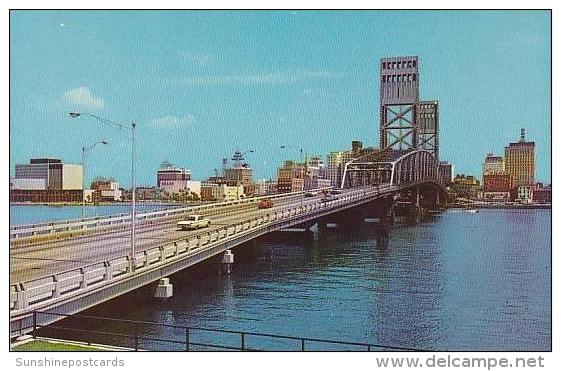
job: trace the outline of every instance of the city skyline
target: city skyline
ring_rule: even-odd
[[[500,153],[509,142],[516,141],[520,128],[527,128],[528,139],[537,143],[537,181],[551,182],[550,79],[548,12],[461,12],[396,12],[387,11],[357,12],[286,11],[278,12],[113,11],[93,12],[65,11],[16,12],[11,12],[11,142],[10,175],[15,165],[34,157],[59,157],[70,163],[80,163],[81,147],[107,137],[110,144],[92,151],[88,158],[88,181],[97,175],[112,176],[125,186],[130,184],[130,142],[123,133],[86,118],[69,120],[68,111],[86,111],[123,123],[138,123],[138,184],[154,184],[157,167],[165,159],[192,170],[195,180],[210,177],[224,156],[229,158],[236,149],[255,151],[246,157],[258,179],[274,177],[281,160],[299,157],[297,150],[280,149],[281,144],[301,148],[309,155],[326,155],[331,151],[348,149],[352,140],[362,140],[365,146],[378,146],[379,108],[379,58],[395,55],[419,55],[421,97],[440,101],[441,160],[453,162],[456,173],[481,174],[481,163],[488,152]],[[377,36],[398,15],[407,26],[390,39]],[[337,33],[325,29],[332,22],[338,22]],[[413,23],[417,16],[424,21]],[[521,89],[508,89],[514,84]]]

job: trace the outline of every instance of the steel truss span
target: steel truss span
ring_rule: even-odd
[[[371,153],[362,156],[346,164],[343,176],[342,184],[342,188],[350,188],[368,186],[391,186],[396,187],[411,186],[424,183],[432,183],[444,190],[443,182],[439,173],[439,169],[438,162],[434,155],[428,150],[414,150],[404,151],[389,149]]]

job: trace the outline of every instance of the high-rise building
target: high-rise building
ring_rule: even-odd
[[[443,182],[446,186],[451,184],[454,177],[453,170],[453,166],[452,164],[448,162],[442,161],[443,162],[439,162],[439,173]]]
[[[237,167],[230,168],[225,170],[224,174],[224,178],[227,184],[231,186],[240,185],[248,186],[253,183],[252,177],[253,173],[252,169],[248,166],[246,167],[241,166]]]
[[[483,164],[483,175],[499,174],[503,174],[505,171],[505,166],[503,158],[499,156],[496,156],[489,152],[486,157]]]
[[[283,193],[296,191],[296,186],[303,187],[303,180],[305,176],[306,169],[304,164],[298,163],[293,162],[295,161],[288,160],[284,162],[282,167],[278,168],[277,179],[277,189],[278,193]],[[296,182],[295,179],[299,179]]]
[[[331,186],[335,187],[339,187],[341,183],[341,178],[343,170],[343,151],[332,151],[327,157],[327,171],[328,175],[327,176],[330,180]]]
[[[167,161],[163,161],[160,167],[157,172],[157,187],[160,188],[164,185],[172,186],[175,181],[186,181],[191,180],[191,171],[187,169],[183,168],[176,167],[172,164]]]
[[[525,129],[521,129],[521,136],[519,142],[510,143],[509,146],[505,147],[505,171],[512,176],[513,187],[524,186],[532,186],[535,181],[535,142],[526,142],[525,137]]]
[[[361,154],[363,143],[362,142],[357,140],[353,140],[352,143],[352,152],[354,157],[359,157]]]
[[[224,167],[223,170],[223,176],[225,181],[228,186],[237,187],[241,185],[243,188],[243,193],[247,196],[252,196],[255,192],[255,185],[253,182],[253,171],[249,165],[245,160],[243,156],[244,154],[237,150],[232,157],[232,167],[226,167],[227,162],[223,162]]]

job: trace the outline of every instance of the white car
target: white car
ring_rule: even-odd
[[[211,223],[209,219],[201,215],[188,215],[184,220],[177,222],[177,226],[183,230],[186,230],[204,228],[209,227]]]

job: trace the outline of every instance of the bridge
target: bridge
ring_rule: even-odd
[[[296,192],[265,197],[274,200],[273,208],[260,209],[256,206],[262,197],[137,214],[136,253],[131,257],[130,244],[130,215],[124,215],[10,227],[10,303],[11,335],[15,336],[32,331],[34,324],[47,325],[49,320],[38,324],[34,312],[47,311],[69,314],[76,313],[161,279],[265,234],[297,226],[310,226],[358,210],[378,210],[380,216],[385,217],[389,215],[396,199],[407,199],[415,207],[438,207],[440,197],[445,191],[438,172],[438,162],[430,152],[423,150],[402,151],[386,150],[366,154],[346,164],[340,192],[325,197],[320,193],[313,195]],[[213,221],[209,228],[192,231],[180,231],[176,225],[177,221],[192,213],[203,214]]]

